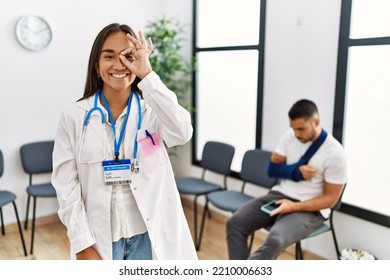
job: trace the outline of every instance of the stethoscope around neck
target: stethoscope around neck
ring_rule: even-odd
[[[104,133],[105,135],[105,120],[106,122],[105,114],[101,107],[98,106],[99,99],[100,95],[108,113],[109,119],[114,135],[114,146],[115,156],[114,160],[117,161],[119,160],[119,152],[130,113],[132,99],[135,94],[138,106],[138,118],[137,131],[140,130],[142,121],[142,113],[141,100],[140,96],[136,91],[132,89],[129,97],[127,107],[127,111],[120,133],[118,141],[116,135],[115,123],[110,109],[107,101],[101,88],[95,95],[94,102],[94,106],[87,113],[84,120],[83,126],[82,139],[81,138],[82,143],[80,147],[79,158],[80,163],[94,163],[101,162],[106,159],[106,147],[102,147],[104,148],[104,154],[102,159],[93,160],[81,161],[81,155],[85,138],[85,135],[89,121],[93,113],[96,111],[100,112],[101,121]],[[133,155],[134,159],[134,164],[138,166],[137,154],[138,150],[137,133],[135,134]],[[106,142],[105,136],[104,141],[104,146],[105,146]]]

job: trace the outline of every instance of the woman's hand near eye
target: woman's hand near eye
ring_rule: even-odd
[[[130,54],[126,54],[125,57],[126,59],[132,61],[134,59],[134,55]]]
[[[139,31],[140,40],[138,40],[134,37],[129,34],[126,35],[133,45],[122,52],[119,57],[124,65],[133,73],[137,76],[142,79],[151,72],[153,71],[149,60],[149,57],[153,50],[153,44],[151,38],[148,38],[148,43],[147,43],[141,31]]]

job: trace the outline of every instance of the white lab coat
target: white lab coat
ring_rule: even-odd
[[[137,137],[139,142],[145,135],[145,129],[158,135],[153,139],[158,141],[158,147],[143,151],[143,147],[139,144],[138,155],[140,166],[140,174],[131,174],[131,188],[148,231],[152,246],[153,258],[161,260],[172,259],[197,259],[196,252],[190,232],[182,207],[169,158],[163,142],[169,147],[186,143],[192,137],[192,130],[190,114],[177,103],[176,95],[163,84],[157,74],[152,72],[138,84],[143,93],[142,108],[142,125]],[[88,164],[79,162],[79,152],[82,158],[95,160],[103,149],[107,149],[104,154],[109,155],[108,161],[112,159],[110,151],[113,147],[103,146],[101,117],[98,111],[94,111],[88,125],[89,133],[85,139],[83,147],[80,152],[83,124],[86,114],[93,107],[94,97],[78,102],[63,112],[57,132],[53,154],[53,165],[52,182],[56,190],[59,203],[59,217],[66,227],[71,247],[71,258],[74,259],[76,253],[88,247],[93,245],[103,259],[112,259],[112,243],[110,219],[110,208],[112,188],[104,184],[102,163],[97,163]],[[138,117],[138,105],[134,97],[123,141],[125,157],[133,159],[133,149]],[[106,122],[108,117],[106,113]]]

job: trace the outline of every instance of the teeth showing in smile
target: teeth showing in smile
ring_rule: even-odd
[[[127,76],[127,74],[112,74],[113,77],[118,78],[123,78]]]

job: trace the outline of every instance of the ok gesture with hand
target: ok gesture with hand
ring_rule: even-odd
[[[133,73],[137,76],[142,79],[151,72],[153,71],[149,60],[149,57],[153,50],[153,44],[151,38],[148,38],[147,43],[143,34],[142,31],[139,31],[139,35],[140,39],[139,40],[129,34],[126,35],[133,45],[122,52],[119,57],[124,65]]]

